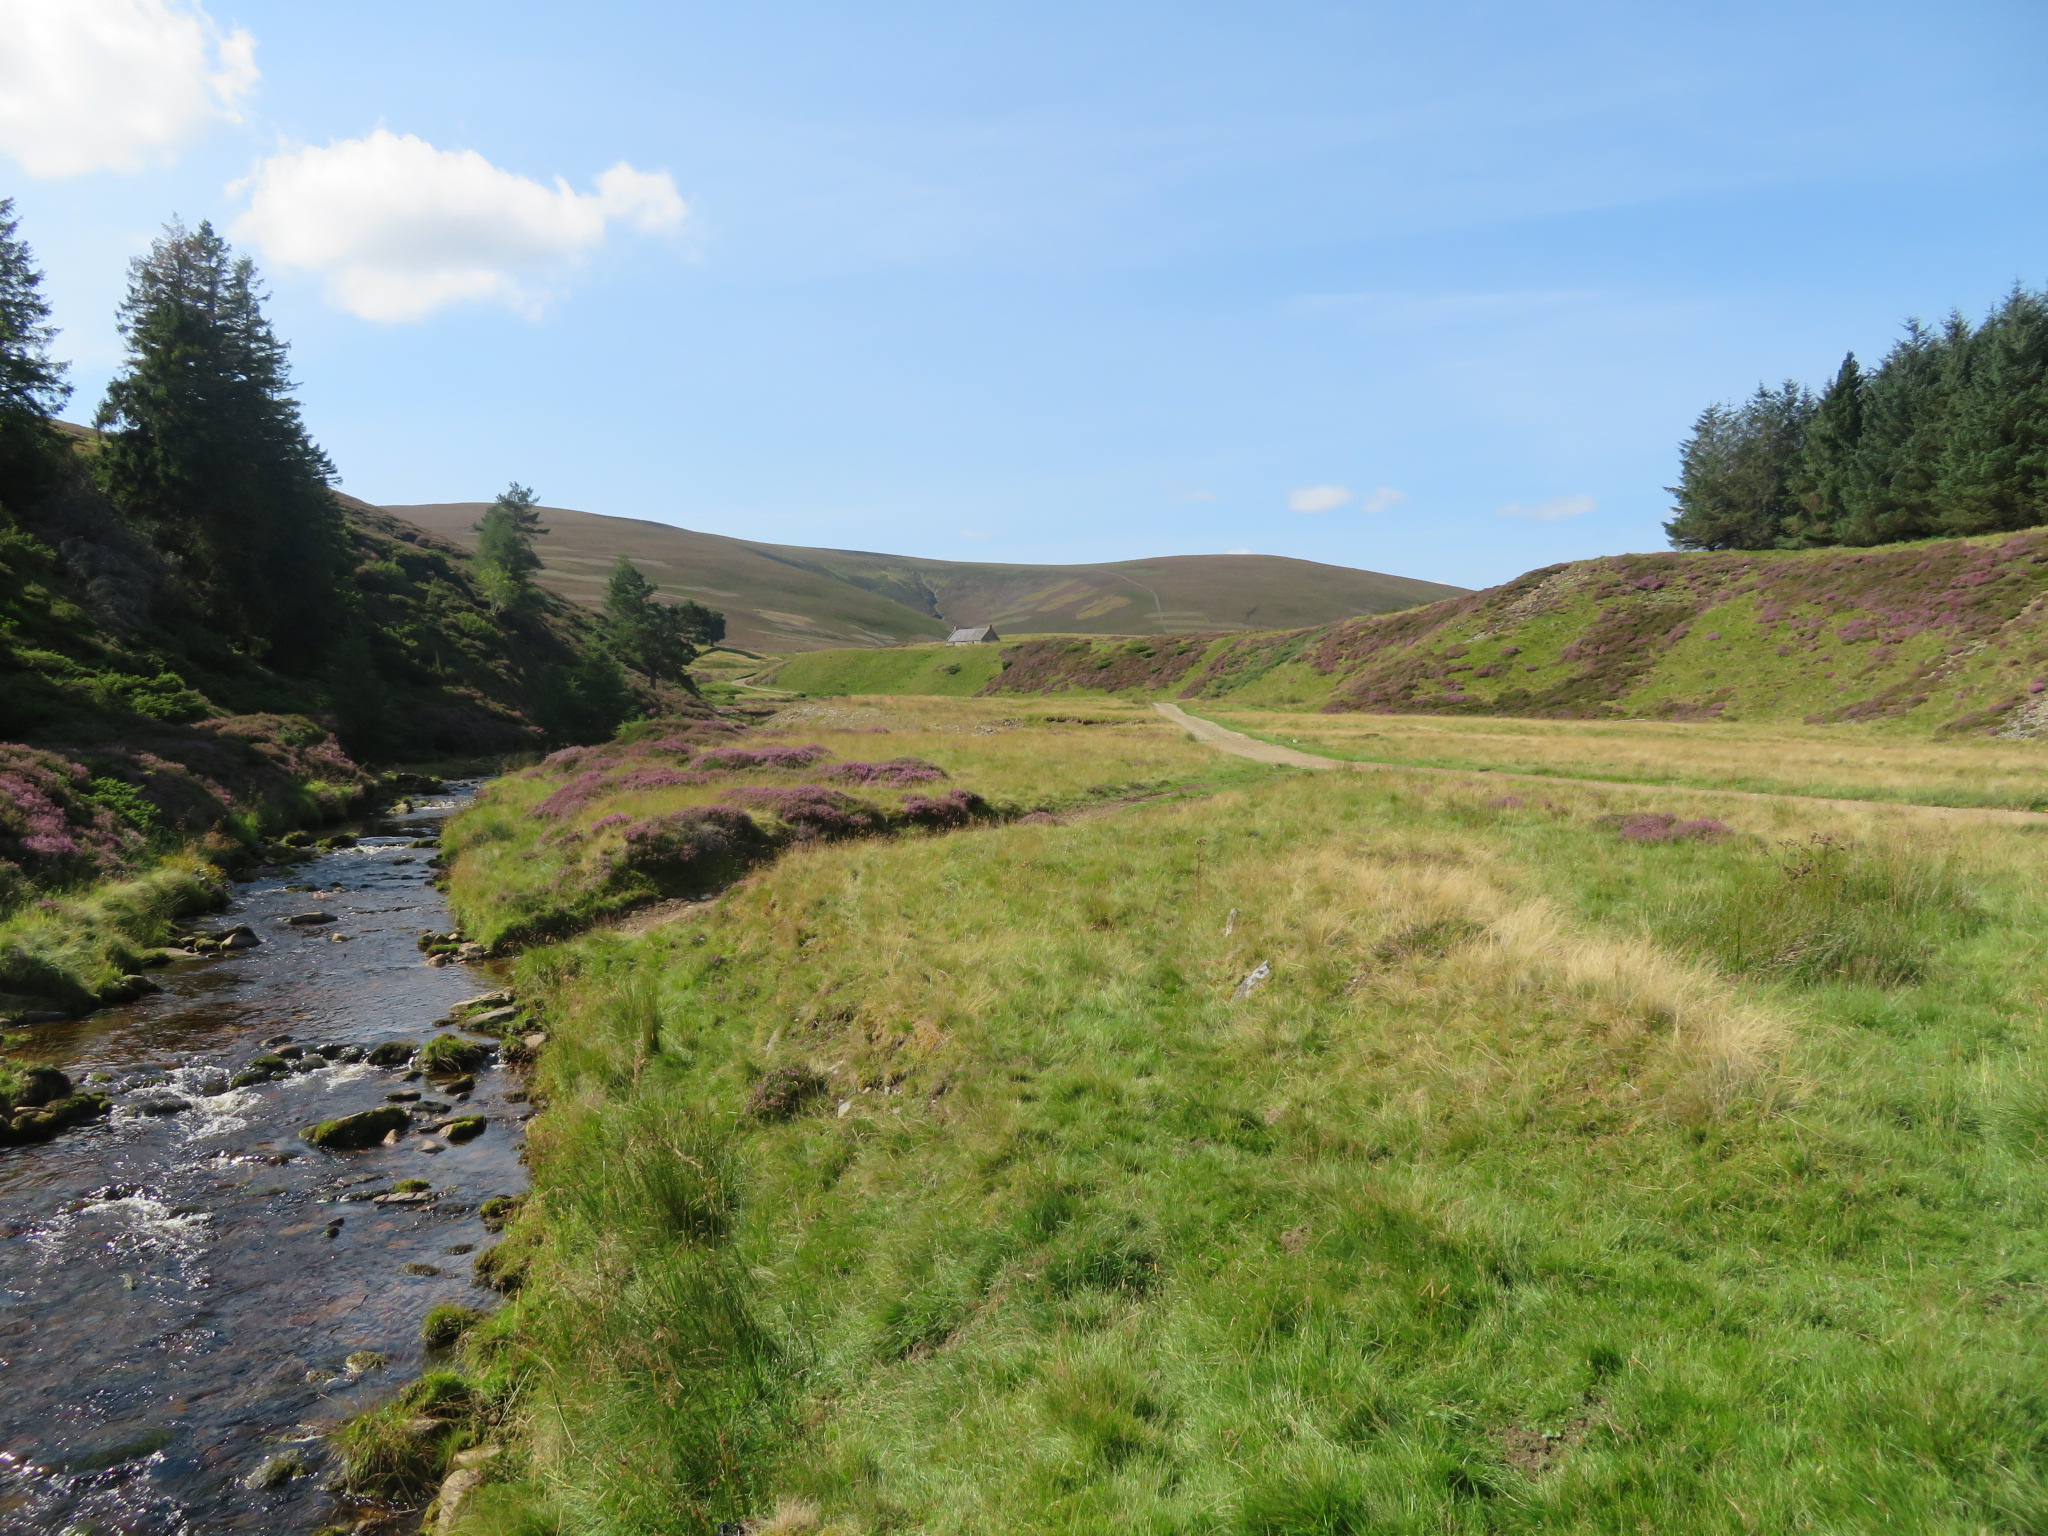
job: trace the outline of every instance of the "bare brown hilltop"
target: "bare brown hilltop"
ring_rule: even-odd
[[[847,646],[870,647],[941,638],[953,627],[991,624],[1008,632],[1146,635],[1288,629],[1395,611],[1464,594],[1465,589],[1404,577],[1269,555],[1192,555],[1100,564],[1028,565],[964,562],[752,542],[658,523],[558,508],[542,508],[549,535],[537,541],[541,585],[583,604],[595,605],[617,556],[627,555],[666,593],[702,602],[727,614],[730,642],[750,649],[783,652]],[[387,506],[384,511],[471,549],[485,502]]]

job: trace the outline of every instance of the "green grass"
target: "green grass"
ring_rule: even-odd
[[[665,897],[706,894],[746,869],[740,858],[714,871],[715,880],[666,880],[625,856],[626,833],[644,819],[723,802],[737,788],[834,784],[883,815],[897,816],[908,798],[965,789],[1001,818],[1065,811],[1104,801],[1258,778],[1265,770],[1211,754],[1148,710],[1106,701],[1087,712],[992,711],[977,703],[924,699],[788,707],[759,732],[698,740],[669,751],[651,744],[675,726],[647,725],[622,754],[546,764],[493,783],[444,833],[453,901],[470,936],[490,947],[560,938]],[[810,768],[720,772],[703,784],[635,788],[632,773],[655,768],[686,772],[699,750],[721,744],[743,747],[818,745],[829,757]],[[912,757],[937,766],[946,778],[900,787],[840,783],[829,776],[833,763]],[[599,768],[613,775],[573,818],[549,817],[537,808],[566,784]],[[786,835],[771,812],[754,812],[778,842]]]
[[[553,1036],[538,1069],[532,1193],[512,1232],[524,1286],[470,1345],[477,1367],[507,1387],[527,1475],[493,1495],[489,1527],[585,1533],[700,1531],[743,1518],[782,1532],[1414,1532],[2033,1531],[2048,1521],[2048,1391],[2040,1341],[2048,1254],[2048,1071],[2036,961],[2047,925],[2040,840],[1988,827],[1928,828],[1905,817],[1564,788],[1521,807],[1436,781],[1281,773],[1198,800],[925,839],[845,844],[788,854],[692,923],[535,950],[518,967]],[[1723,842],[1629,843],[1601,818],[1646,807],[1733,821]],[[793,1067],[830,1084],[792,1119],[753,1113],[755,1085]],[[1807,938],[1848,933],[1827,965],[1777,963]],[[1762,944],[1727,913],[1778,923]],[[1817,872],[1787,863],[1826,834]],[[1232,1001],[1259,962],[1270,979]]]
[[[772,676],[774,686],[810,696],[862,694],[903,694],[963,697],[975,695],[1001,672],[1000,645],[951,646],[942,644],[871,649],[838,649],[800,653],[783,662]]]
[[[167,855],[134,878],[111,881],[25,903],[0,918],[0,1014],[27,1008],[77,1009],[119,989],[122,979],[144,963],[149,951],[164,945],[174,920],[218,907],[226,895],[219,870],[189,850]]]

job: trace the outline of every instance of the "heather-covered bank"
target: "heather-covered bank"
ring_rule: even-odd
[[[567,749],[491,785],[445,833],[451,901],[469,937],[493,949],[559,938],[654,901],[709,896],[784,850],[901,833],[941,832],[1155,790],[1216,764],[1142,712],[1120,711],[1078,731],[1069,717],[1023,714],[992,728],[976,707],[933,700],[912,711],[791,709],[764,724],[741,715],[638,722],[605,746]],[[1072,747],[1056,766],[1031,749],[1054,731]],[[1134,762],[1152,770],[1147,778],[1129,776]]]
[[[0,742],[0,1019],[73,1014],[100,1003],[124,1000],[146,987],[139,975],[176,920],[219,902],[225,872],[248,866],[270,841],[362,809],[381,783],[343,750],[329,731],[301,716],[243,716],[178,727],[160,725],[90,747],[36,747]]]
[[[1396,613],[1284,633],[1115,639],[1049,638],[1007,646],[986,696],[1091,692],[1224,700],[1246,705],[1390,713],[1877,723],[1909,733],[1976,732],[2018,737],[2048,732],[2048,530],[1865,549],[1624,555],[1547,567],[1486,591]],[[843,686],[825,651],[804,656],[801,686],[811,693],[882,691],[849,651]]]

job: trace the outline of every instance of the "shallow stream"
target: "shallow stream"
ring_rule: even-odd
[[[488,1305],[469,1280],[473,1253],[492,1242],[476,1212],[480,1201],[524,1187],[518,1152],[526,1110],[517,1077],[492,1064],[462,1101],[397,1069],[319,1057],[316,1048],[431,1039],[436,1019],[496,982],[471,967],[423,963],[416,936],[452,926],[440,894],[428,883],[431,849],[411,847],[468,797],[461,787],[402,816],[362,826],[359,845],[235,887],[232,907],[199,926],[253,928],[257,947],[153,971],[162,993],[38,1033],[30,1056],[115,1093],[113,1113],[45,1144],[0,1150],[0,1533],[308,1533],[350,1515],[324,1487],[331,1470],[319,1436],[341,1419],[389,1396],[429,1365],[419,1339],[421,1316],[439,1302]],[[302,1142],[300,1128],[413,1092],[426,1103],[418,1128],[456,1107],[488,1117],[483,1135],[459,1146],[416,1129],[395,1146],[336,1155]],[[285,1079],[237,1089],[226,1084],[273,1040],[306,1051]],[[410,1177],[431,1180],[434,1197],[419,1205],[376,1204],[371,1197]],[[296,1449],[309,1472],[267,1488],[250,1486],[266,1463]],[[336,922],[292,927],[290,916],[330,912]]]

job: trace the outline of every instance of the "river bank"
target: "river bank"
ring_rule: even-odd
[[[469,1257],[491,1241],[477,1207],[522,1188],[523,1093],[493,1061],[463,1096],[360,1058],[393,1039],[424,1043],[457,1005],[493,984],[466,966],[425,964],[416,939],[452,926],[418,842],[469,797],[461,788],[352,829],[358,840],[289,870],[235,883],[211,928],[247,927],[260,943],[150,971],[161,992],[66,1022],[41,1024],[8,1053],[47,1062],[113,1098],[106,1118],[41,1145],[0,1150],[0,1532],[299,1532],[375,1516],[328,1493],[326,1433],[351,1415],[388,1398],[431,1363],[419,1325],[436,1304],[477,1305]],[[409,1115],[396,1144],[353,1153],[320,1152],[299,1137],[304,1126],[392,1103]],[[465,1142],[431,1133],[455,1113],[482,1115],[483,1133]],[[426,1190],[378,1201],[406,1179],[425,1180]],[[285,1065],[247,1080],[264,1055]]]

